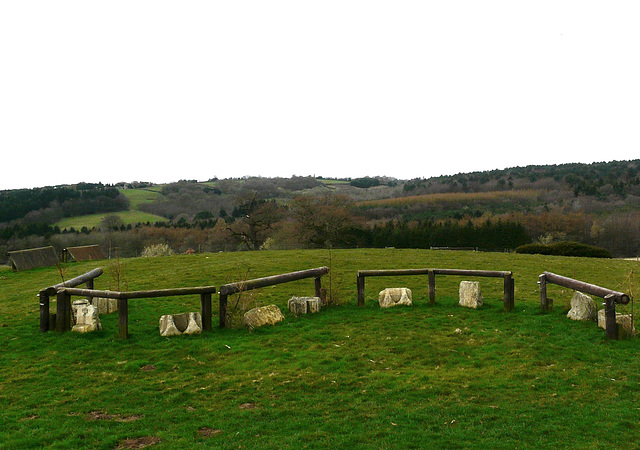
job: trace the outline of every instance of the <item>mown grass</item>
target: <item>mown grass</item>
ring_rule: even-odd
[[[83,227],[91,228],[98,227],[101,221],[108,215],[116,215],[121,218],[125,225],[150,222],[154,223],[158,221],[167,221],[167,219],[161,216],[134,210],[130,210],[128,211],[121,211],[109,213],[102,213],[65,218],[54,224],[63,229],[65,228],[69,229],[72,227],[77,230],[79,230]]]
[[[284,323],[254,331],[219,329],[195,337],[161,338],[157,329],[160,314],[199,310],[198,297],[130,300],[130,340],[117,340],[117,316],[102,316],[104,331],[89,335],[39,333],[37,289],[60,281],[57,268],[18,272],[0,271],[0,425],[0,447],[113,448],[133,438],[156,438],[155,448],[229,447],[272,448],[325,447],[401,448],[634,447],[640,437],[638,410],[640,375],[639,340],[609,341],[595,324],[573,322],[565,318],[571,291],[549,285],[549,295],[555,299],[555,310],[549,314],[540,314],[536,278],[544,269],[625,291],[637,291],[637,283],[631,274],[638,262],[525,255],[390,249],[333,251],[331,284],[343,304],[325,309],[318,314],[296,318],[286,312],[286,300],[292,295],[310,295],[313,291],[312,279],[253,291],[252,304],[277,303],[288,317]],[[248,253],[225,253],[124,260],[127,290],[216,284],[263,276],[329,264],[328,251],[268,251]],[[456,305],[458,277],[437,277],[437,305],[428,305],[426,277],[367,278],[365,307],[355,307],[355,274],[358,269],[411,268],[430,267],[513,270],[516,283],[516,309],[511,313],[502,312],[502,280],[480,279],[486,306],[476,312]],[[413,289],[414,307],[380,310],[375,299],[380,288],[406,285]],[[96,266],[95,262],[68,265],[67,279]],[[107,273],[95,281],[97,289],[116,288]]]
[[[137,210],[139,206],[146,203],[151,203],[163,195],[157,190],[153,190],[154,186],[150,188],[140,189],[119,189],[119,192],[126,196],[130,203],[130,209]]]

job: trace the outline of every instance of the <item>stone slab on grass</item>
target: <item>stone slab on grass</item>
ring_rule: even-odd
[[[243,319],[244,323],[250,330],[266,325],[274,325],[279,322],[284,320],[285,318],[281,311],[277,305],[269,305],[264,307],[254,308],[246,312]]]
[[[412,306],[412,293],[410,289],[406,288],[387,288],[379,292],[379,304],[381,308],[387,308],[400,305]]]
[[[288,300],[288,308],[295,316],[310,313],[315,313],[320,311],[321,307],[321,301],[320,297],[293,297]]]
[[[459,305],[465,307],[476,309],[482,307],[483,303],[483,299],[481,293],[480,287],[480,283],[476,281],[461,281],[459,288]]]
[[[571,308],[567,315],[567,317],[573,320],[586,321],[597,321],[597,311],[596,304],[592,297],[576,290],[571,300]]]
[[[160,317],[159,326],[161,336],[169,337],[174,336],[194,334],[200,334],[202,331],[202,320],[200,312],[190,312],[188,313],[169,315],[164,315]]]
[[[616,312],[616,323],[618,324],[618,328],[619,338],[622,339],[634,337],[637,335],[637,331],[635,328],[632,316],[631,314],[624,314]],[[606,330],[605,309],[599,310],[597,315],[598,319],[598,326]]]
[[[85,299],[73,301],[72,309],[74,326],[73,324],[72,331],[77,332],[84,333],[101,330],[102,328],[97,308],[89,303],[89,301]]]

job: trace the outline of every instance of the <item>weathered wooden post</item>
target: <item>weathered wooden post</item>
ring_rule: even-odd
[[[545,274],[540,274],[538,283],[539,285],[540,296],[541,310],[544,312],[548,312],[550,309],[549,304],[549,300],[547,297],[547,283]]]
[[[365,277],[358,274],[357,277],[357,305],[360,306],[364,306],[365,302]]]
[[[227,310],[227,294],[224,294],[220,293],[219,298],[219,325],[220,329],[225,327],[225,323]]]
[[[203,331],[211,331],[212,327],[212,297],[211,293],[202,293],[201,296],[201,310]]]
[[[119,327],[119,338],[124,339],[128,339],[129,335],[128,330],[128,298],[118,298]]]
[[[56,325],[56,332],[63,332],[69,330],[71,325],[70,296],[64,290],[57,292],[57,302]]]
[[[45,288],[38,293],[39,298],[40,314],[40,332],[48,332],[50,325],[49,321],[50,311],[50,300],[49,295]]]
[[[605,319],[606,335],[608,339],[618,340],[618,326],[616,320],[616,313],[615,300],[614,295],[611,294],[604,297],[605,303]]]
[[[322,287],[322,278],[320,277],[315,277],[314,280],[315,293],[315,297],[317,297],[321,298],[322,296],[322,291],[321,293]]]
[[[436,287],[435,274],[434,270],[430,269],[428,271],[428,281],[429,301],[433,306],[436,302]]]
[[[86,288],[90,290],[93,290],[94,288],[94,279],[92,278],[86,282]],[[90,304],[93,304],[93,297],[91,296],[87,296],[87,300],[88,300]]]
[[[503,307],[504,311],[509,312],[514,309],[514,281],[511,273],[504,276],[504,286]]]

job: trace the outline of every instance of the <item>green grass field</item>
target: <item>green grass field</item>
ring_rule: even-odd
[[[549,285],[555,308],[550,314],[540,314],[537,278],[544,269],[632,293],[639,288],[633,274],[639,262],[492,253],[387,249],[333,250],[331,257],[332,276],[322,281],[342,302],[313,315],[295,318],[285,309],[288,297],[313,294],[313,279],[255,290],[249,302],[255,305],[276,304],[285,312],[286,322],[253,331],[216,328],[218,310],[214,300],[214,331],[196,336],[162,338],[158,331],[159,315],[200,310],[198,296],[129,300],[129,340],[117,339],[117,315],[102,315],[103,331],[87,335],[72,333],[39,333],[38,289],[61,281],[57,267],[24,272],[0,271],[0,448],[128,448],[145,442],[155,448],[596,448],[635,448],[639,439],[640,340],[608,341],[595,323],[572,322],[565,317],[572,291]],[[213,285],[296,270],[329,265],[328,250],[225,253],[122,260],[127,290]],[[356,307],[356,270],[424,267],[513,270],[515,279],[516,309],[510,313],[502,311],[502,279],[480,279],[486,306],[477,311],[457,306],[458,277],[437,277],[437,305],[428,305],[427,276],[367,278],[365,307]],[[377,294],[383,287],[411,287],[415,306],[381,310],[377,304]],[[100,265],[106,273],[96,280],[96,289],[116,289],[108,261],[70,264],[66,269],[67,279]]]
[[[63,219],[55,224],[62,229],[66,228],[69,229],[72,227],[78,230],[85,226],[90,229],[98,226],[100,222],[105,216],[112,215],[116,215],[120,217],[125,224],[133,224],[150,222],[154,223],[158,221],[168,221],[164,217],[139,211],[129,210],[110,213],[102,213],[80,216],[71,217]]]
[[[130,209],[137,210],[140,205],[146,203],[152,202],[162,196],[161,192],[160,194],[161,187],[154,186],[149,188],[141,189],[118,189],[121,194],[125,195],[129,199],[130,203]]]

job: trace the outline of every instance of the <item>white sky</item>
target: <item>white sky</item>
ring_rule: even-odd
[[[111,183],[137,180],[160,182],[217,177],[316,175],[334,177],[386,175],[401,178],[425,177],[532,164],[640,159],[640,4],[636,1],[452,1],[331,1],[241,1],[52,1],[6,0],[0,2],[0,190],[88,181]]]

